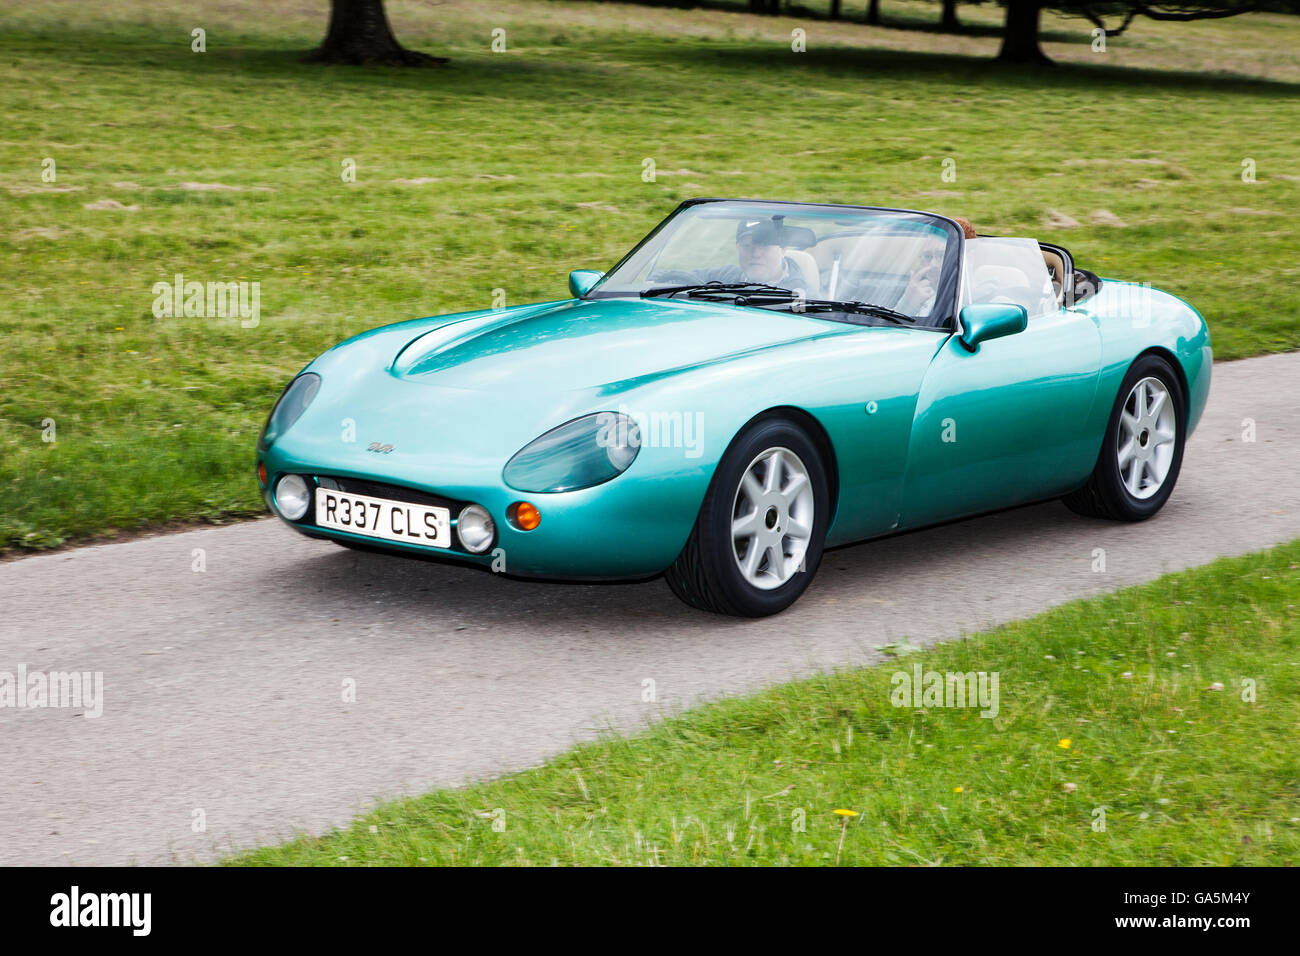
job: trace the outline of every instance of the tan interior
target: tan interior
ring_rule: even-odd
[[[838,254],[842,271],[863,271],[869,261],[891,261],[898,257],[898,238],[885,236],[843,236],[824,239],[812,248],[812,254],[821,270],[829,270]]]
[[[869,261],[888,261],[898,254],[897,239],[893,237],[844,236],[824,239],[808,251],[787,248],[786,253],[799,267],[808,282],[810,296],[820,295],[819,274],[830,270],[836,257],[840,258],[840,269],[846,271],[863,270]],[[1042,249],[1043,258],[1050,275],[1053,288],[1058,304],[1063,301],[1065,264],[1063,257],[1054,251]]]
[[[785,248],[785,255],[797,265],[804,277],[807,287],[807,298],[819,298],[821,293],[818,264],[813,255],[807,251],[791,248]]]
[[[1063,301],[1064,279],[1064,260],[1060,255],[1047,249],[1042,249],[1042,253],[1049,272],[1058,304]]]

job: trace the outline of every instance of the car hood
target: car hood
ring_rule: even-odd
[[[696,408],[714,389],[727,396],[750,380],[733,374],[733,363],[750,358],[759,366],[778,367],[788,346],[805,353],[789,363],[807,362],[806,350],[795,344],[861,331],[859,327],[803,316],[707,303],[631,299],[550,302],[491,312],[432,317],[371,330],[335,346],[307,366],[323,378],[315,400],[295,425],[276,441],[273,465],[338,475],[381,476],[396,483],[427,484],[432,474],[445,494],[497,480],[503,463],[528,442],[568,420],[600,410],[619,410],[625,401],[632,407],[650,390],[669,385],[673,408]],[[701,462],[720,451],[709,446]],[[692,383],[683,381],[694,374],[703,377]]]
[[[400,378],[460,389],[545,392],[631,386],[650,377],[676,372],[793,342],[846,332],[852,328],[808,316],[701,302],[609,298],[565,301],[523,311],[480,313],[424,331],[404,342],[393,357],[390,372]]]

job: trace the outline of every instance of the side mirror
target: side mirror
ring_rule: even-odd
[[[568,286],[572,295],[579,298],[586,295],[606,274],[602,272],[593,270],[576,270],[569,273]]]
[[[962,309],[960,315],[962,330],[959,336],[960,343],[970,352],[976,352],[981,342],[1021,332],[1026,329],[1028,316],[1026,308],[1020,305],[994,303],[971,304]]]

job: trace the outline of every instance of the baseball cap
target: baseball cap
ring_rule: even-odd
[[[755,219],[738,221],[735,240],[739,243],[744,238],[749,237],[757,245],[782,245],[783,231],[781,224],[771,219]]]

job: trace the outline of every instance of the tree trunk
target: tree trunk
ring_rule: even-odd
[[[1002,44],[998,57],[1002,62],[1036,64],[1046,64],[1051,63],[1039,46],[1039,28],[1042,0],[1007,0],[1007,11]]]
[[[445,58],[436,57],[403,48],[393,34],[384,10],[383,0],[331,0],[331,14],[327,34],[321,46],[307,55],[304,61],[355,65],[432,66],[447,62]]]
[[[865,22],[871,25],[880,25],[880,0],[870,0]]]
[[[957,16],[957,0],[943,0],[941,28],[951,30],[957,30],[960,26]]]
[[[841,19],[841,0],[831,0],[830,5],[830,10],[829,15],[831,20],[837,20]]]

